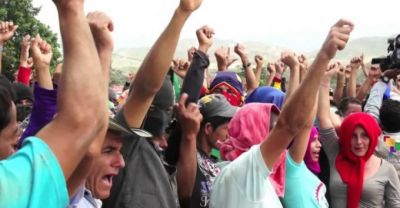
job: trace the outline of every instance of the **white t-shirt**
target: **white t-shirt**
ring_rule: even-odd
[[[260,145],[255,145],[248,151],[244,153],[238,158],[222,169],[222,171],[219,176],[217,176],[212,187],[210,207],[213,208],[245,208],[249,207],[254,208],[263,208],[267,207],[272,208],[281,208],[282,206],[276,194],[272,185],[268,179],[268,177],[271,172],[267,167],[263,159],[260,149]]]

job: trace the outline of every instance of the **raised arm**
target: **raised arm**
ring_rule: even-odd
[[[18,26],[13,24],[13,22],[4,21],[0,21],[0,75],[2,72],[2,53],[4,49],[4,45],[8,40],[12,38],[16,31],[18,27]]]
[[[29,87],[32,73],[32,67],[33,65],[32,58],[28,56],[30,56],[31,39],[30,35],[25,35],[21,42],[21,48],[19,61],[19,65],[17,73],[17,79],[16,81],[25,85]]]
[[[341,65],[340,66],[338,73],[337,71],[336,87],[334,91],[333,99],[336,104],[340,104],[339,103],[343,97],[343,93],[345,88],[346,83],[345,70],[345,66],[341,64],[339,63],[341,62],[336,62]]]
[[[275,63],[268,63],[267,68],[268,73],[269,71],[269,76],[266,76],[266,85],[268,86],[272,86],[273,80],[275,76],[276,72]]]
[[[339,69],[338,64],[340,63],[335,63],[331,65],[330,65],[324,76],[321,81],[321,85],[319,87],[320,91],[319,92],[317,117],[318,117],[319,126],[322,130],[323,129],[333,128],[334,126],[331,119],[330,105],[329,96],[329,92],[331,79],[334,74],[336,74]]]
[[[101,66],[104,77],[108,80],[109,73],[111,65],[111,58],[113,47],[113,41],[111,35],[112,30],[113,32],[113,22],[105,13],[101,12],[90,12],[87,16],[87,20],[96,45],[97,53],[101,61]],[[74,195],[84,183],[89,173],[93,163],[94,159],[97,155],[97,151],[102,147],[105,137],[103,135],[99,135],[91,144],[83,159],[81,161],[67,182],[68,191],[70,196]],[[106,85],[107,93],[108,91],[108,85]]]
[[[199,45],[197,50],[194,52],[192,60],[186,77],[183,82],[182,89],[181,93],[187,93],[189,97],[188,96],[187,102],[197,103],[200,96],[201,91],[205,78],[205,71],[209,65],[209,59],[207,53],[213,42],[212,37],[215,31],[211,27],[207,26],[203,26],[196,31],[196,33]]]
[[[289,67],[290,71],[289,85],[286,94],[286,99],[297,89],[300,83],[300,64],[297,57],[294,52],[288,51],[286,51],[281,54],[281,61],[286,65]]]
[[[50,73],[50,63],[52,56],[52,50],[51,46],[38,35],[33,39],[33,40],[31,44],[32,46],[32,56],[34,64],[34,66],[36,74],[37,82],[40,87],[44,89],[51,90],[53,89],[53,85]]]
[[[357,99],[361,100],[362,101],[364,100],[374,84],[377,82],[381,74],[380,68],[376,66],[371,66],[371,67],[367,76],[367,77],[357,93]]]
[[[98,137],[104,137],[108,122],[106,80],[103,74],[92,35],[83,10],[83,0],[70,0],[68,1],[55,1],[59,16],[64,53],[63,75],[61,76],[60,85],[57,103],[58,113],[54,120],[41,130],[37,136],[45,141],[56,155],[64,174],[67,181],[87,151],[91,143]]]
[[[302,55],[298,56],[298,60],[300,65],[300,81],[301,83],[304,78],[307,72],[308,68],[308,62],[306,56],[304,54],[300,54]]]
[[[356,97],[356,90],[357,78],[357,74],[359,69],[362,64],[363,60],[361,59],[361,55],[360,57],[356,57],[352,58],[351,63],[350,61],[351,73],[348,85],[347,86],[347,96],[352,97]]]
[[[180,34],[184,24],[193,11],[195,11],[201,4],[203,0],[181,0],[180,3],[168,25],[150,50],[139,69],[137,73],[136,78],[131,85],[130,94],[124,106],[124,115],[130,127],[140,127],[147,112],[153,100],[155,95],[161,87],[167,73],[175,51]]]
[[[248,55],[248,53],[245,47],[241,44],[237,44],[234,49],[235,53],[239,56],[242,62],[242,66],[245,73],[246,82],[247,84],[247,92],[250,93],[255,89],[258,87],[257,81],[250,61]]]
[[[256,67],[255,71],[255,75],[256,79],[257,87],[260,85],[260,81],[261,75],[263,70],[264,60],[263,56],[259,55],[256,55],[255,58]]]
[[[26,129],[23,133],[20,140],[21,145],[26,138],[34,135],[51,121],[52,121],[56,113],[57,97],[57,91],[58,90],[54,89],[50,74],[50,64],[52,53],[50,45],[45,41],[41,39],[38,34],[32,41],[32,57],[34,61],[36,73],[37,82],[34,84],[34,88],[33,92],[34,96],[34,101],[28,125]]]
[[[217,49],[214,54],[216,58],[217,63],[218,71],[224,71],[228,70],[229,66],[237,60],[238,59],[232,59],[231,55],[230,54],[230,48],[228,47],[221,47]]]
[[[189,103],[186,107],[188,96],[185,92],[181,97],[178,104],[179,119],[181,126],[182,132],[182,136],[179,151],[180,156],[177,165],[177,175],[178,195],[182,205],[182,207],[186,207],[186,203],[191,196],[193,191],[196,175],[197,168],[196,151],[196,140],[202,118],[202,116],[197,105],[194,103]]]
[[[299,87],[293,94],[286,103],[279,117],[276,125],[272,130],[268,137],[261,145],[261,151],[264,160],[268,168],[271,169],[281,153],[284,151],[291,141],[293,137],[300,133],[300,131],[307,127],[307,121],[313,120],[313,116],[310,113],[316,101],[318,89],[320,85],[321,79],[326,69],[329,62],[335,55],[338,50],[342,50],[345,46],[349,38],[350,33],[353,29],[353,25],[351,22],[344,20],[339,20],[330,30],[328,36],[313,63],[310,67],[308,72],[304,80]]]

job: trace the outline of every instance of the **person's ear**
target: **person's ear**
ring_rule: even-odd
[[[214,131],[212,126],[210,122],[206,122],[204,126],[204,131],[206,136],[207,134],[207,136],[212,134],[213,132]]]

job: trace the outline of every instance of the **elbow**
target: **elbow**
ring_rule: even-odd
[[[281,115],[279,118],[279,119],[274,128],[285,129],[286,133],[287,131],[291,137],[293,137],[303,128],[303,124],[304,120],[299,122],[292,118],[288,115]]]

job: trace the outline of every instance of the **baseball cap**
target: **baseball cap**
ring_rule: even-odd
[[[148,137],[152,137],[152,134],[142,129],[136,128],[127,128],[120,124],[117,120],[111,118],[109,119],[108,130],[113,130],[121,133],[137,135],[138,136],[148,138]]]
[[[205,120],[214,117],[222,117],[229,118],[233,117],[236,112],[238,108],[230,104],[223,95],[219,94],[212,94],[205,96],[199,100],[199,103],[200,111],[203,116]]]

